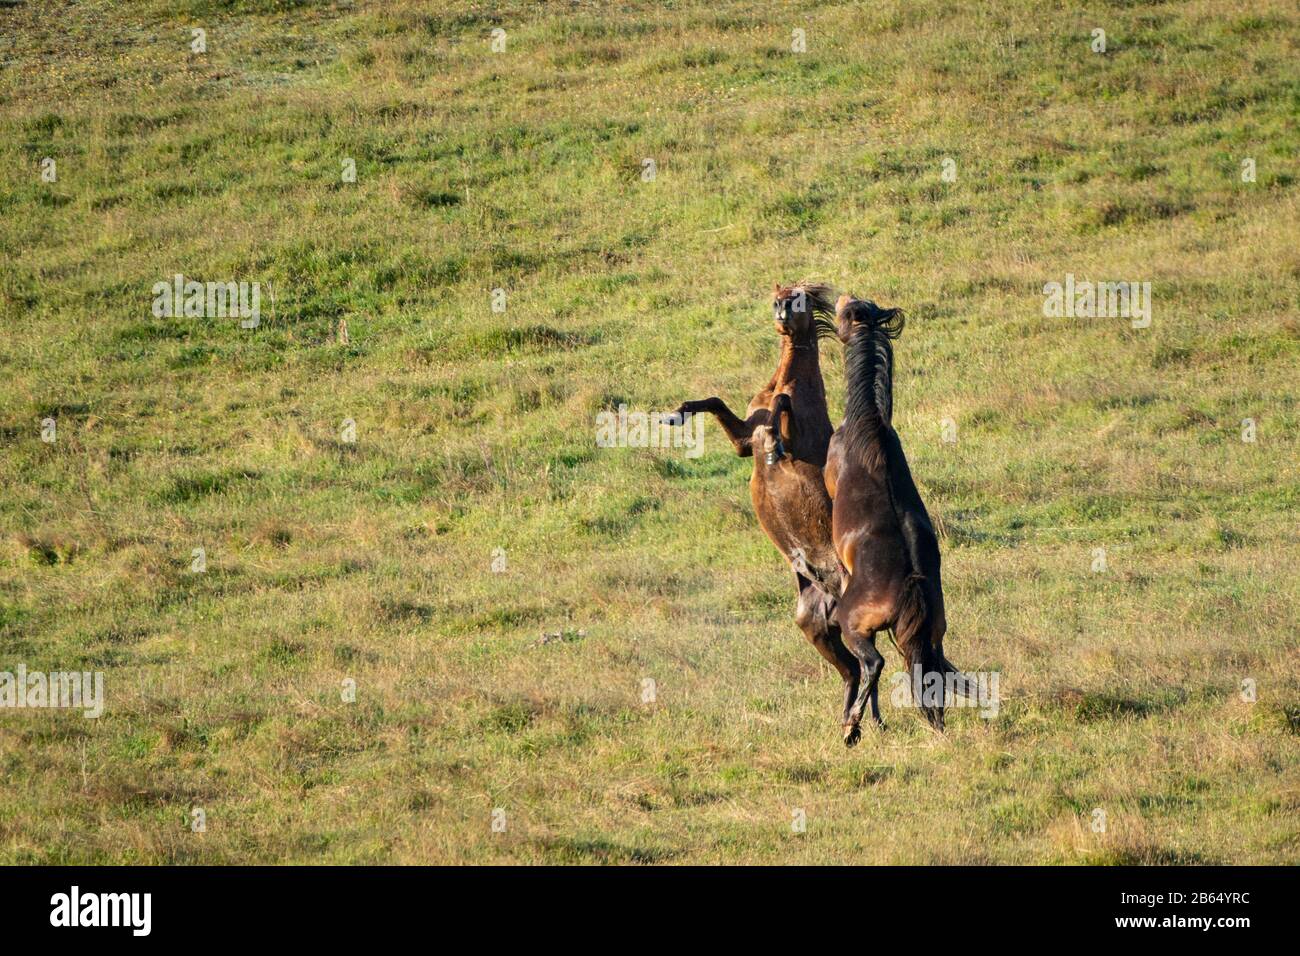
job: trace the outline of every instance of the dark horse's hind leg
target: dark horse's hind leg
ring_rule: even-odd
[[[864,626],[870,622],[858,620],[856,626],[849,623],[854,618],[849,614],[856,598],[851,589],[842,597],[837,610],[837,619],[841,626],[844,645],[858,659],[861,677],[855,698],[845,718],[845,744],[852,747],[860,735],[859,727],[865,707],[869,704],[872,721],[883,730],[884,725],[880,715],[878,699],[878,682],[884,667],[884,659],[875,646],[877,628]]]
[[[839,673],[844,683],[843,724],[847,724],[850,707],[857,694],[860,669],[858,660],[843,644],[839,625],[835,621],[835,601],[801,574],[796,574],[798,590],[798,601],[796,613],[796,622],[810,642],[817,650]]]
[[[858,658],[863,676],[855,699],[848,715],[847,723],[857,728],[862,718],[865,705],[869,703],[872,721],[883,730],[884,724],[880,714],[878,699],[878,682],[884,666],[884,659],[875,646],[875,631],[855,638],[849,634],[846,641]]]

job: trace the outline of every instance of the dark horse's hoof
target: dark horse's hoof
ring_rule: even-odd
[[[861,738],[861,730],[860,725],[856,723],[844,726],[844,733],[843,737],[845,746],[851,748],[857,744]]]
[[[766,458],[766,464],[770,466],[781,460],[785,457],[785,451],[782,443],[778,440],[767,453]]]

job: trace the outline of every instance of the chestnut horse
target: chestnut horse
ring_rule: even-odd
[[[819,337],[836,332],[830,321],[833,291],[826,285],[807,283],[774,287],[773,308],[775,328],[781,339],[780,361],[769,383],[751,399],[742,420],[718,397],[683,403],[674,414],[679,422],[684,415],[706,412],[715,416],[740,457],[754,457],[750,486],[751,499],[760,525],[793,569],[797,592],[796,623],[819,653],[836,669],[844,683],[843,723],[847,723],[858,683],[859,661],[844,645],[835,618],[836,603],[842,588],[842,571],[831,536],[831,502],[822,473],[832,432],[819,362]]]
[[[903,332],[904,313],[842,295],[836,305],[837,334],[845,347],[846,407],[844,422],[830,443],[824,479],[833,500],[833,541],[848,578],[835,613],[844,643],[859,662],[861,675],[855,697],[846,711],[844,737],[849,746],[858,739],[864,707],[869,700],[872,721],[883,728],[878,705],[878,680],[885,661],[875,646],[876,633],[891,628],[907,667],[910,684],[928,688],[922,699],[915,701],[934,728],[942,731],[944,719],[943,685],[946,675],[959,694],[972,696],[970,681],[945,659],[942,643],[946,628],[938,543],[933,526],[914,482],[898,436],[892,426],[893,341]]]

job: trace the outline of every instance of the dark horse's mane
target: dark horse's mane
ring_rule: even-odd
[[[869,301],[857,300],[848,305],[846,318],[852,323],[845,359],[847,390],[844,431],[848,450],[860,458],[872,473],[879,474],[887,462],[892,430],[893,342],[903,331],[905,317],[901,309],[884,309]]]

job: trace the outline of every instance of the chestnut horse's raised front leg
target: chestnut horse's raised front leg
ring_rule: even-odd
[[[769,410],[769,417],[772,439],[772,444],[766,456],[766,463],[771,466],[785,457],[785,449],[782,438],[783,428],[786,421],[792,420],[792,401],[789,395],[783,392],[777,394],[772,400]]]
[[[758,415],[748,421],[737,417],[719,397],[711,397],[703,400],[684,402],[672,415],[676,417],[678,425],[682,423],[685,415],[706,412],[715,416],[740,457],[750,457],[753,453],[751,441],[754,428],[761,423]]]

